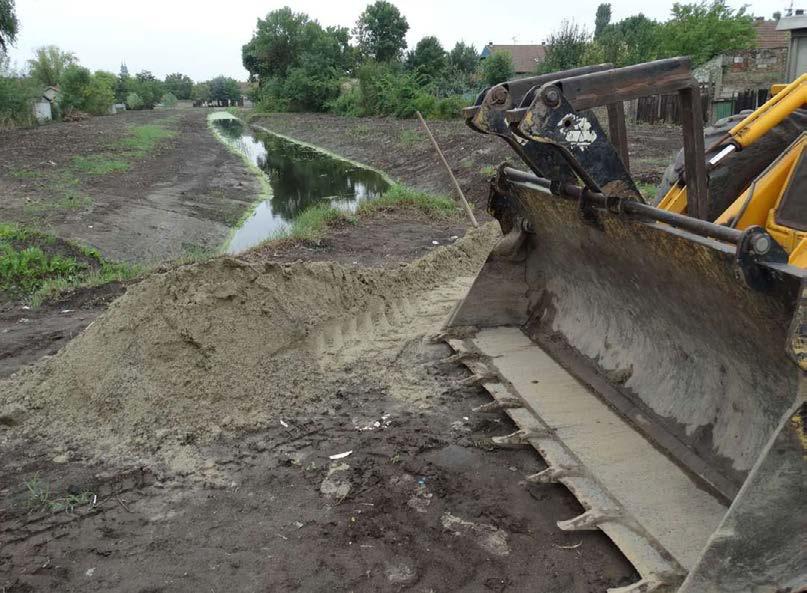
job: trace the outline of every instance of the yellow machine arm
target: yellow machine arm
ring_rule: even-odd
[[[804,74],[788,85],[729,131],[727,138],[721,140],[720,144],[728,142],[727,146],[710,160],[710,165],[714,166],[727,155],[736,150],[740,150],[752,144],[795,111],[807,103],[807,74]]]
[[[759,175],[757,179],[713,222],[741,229],[754,225],[763,226],[790,255],[790,263],[807,268],[807,229],[799,229],[776,216],[789,187],[805,174],[805,148],[807,144],[807,135],[803,133],[799,138]],[[715,146],[725,145],[708,163],[714,169],[728,155],[751,145],[762,137],[796,110],[807,104],[807,73],[783,88],[777,94],[730,130]],[[659,208],[679,214],[685,214],[687,203],[687,189],[685,185],[674,184],[659,204]]]

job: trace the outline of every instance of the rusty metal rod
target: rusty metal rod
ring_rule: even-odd
[[[476,229],[479,226],[471,208],[462,191],[458,182],[444,156],[437,142],[419,111],[416,111],[417,116],[427,133],[439,157],[446,169],[458,193],[467,214],[472,224]]]
[[[614,207],[628,214],[656,220],[687,231],[736,245],[740,240],[743,234],[740,230],[720,225],[714,223],[677,214],[635,201],[621,198],[608,197],[598,192],[586,191],[585,198],[594,204],[602,208]],[[539,177],[532,174],[506,166],[503,170],[508,181],[519,183],[529,183],[549,190],[551,186],[550,180]],[[580,199],[584,189],[570,184],[566,184],[560,187],[560,196],[573,199]]]

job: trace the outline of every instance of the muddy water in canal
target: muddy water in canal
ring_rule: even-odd
[[[271,196],[258,204],[241,226],[235,231],[227,247],[228,253],[236,253],[254,246],[283,230],[305,209],[318,205],[329,205],[345,211],[354,211],[361,201],[376,198],[390,186],[383,176],[375,171],[357,166],[347,161],[337,159],[318,151],[267,132],[252,129],[239,120],[230,118],[214,120],[214,124],[227,144],[244,155],[267,175],[271,189]]]

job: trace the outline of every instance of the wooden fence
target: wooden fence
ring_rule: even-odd
[[[713,99],[713,87],[709,85],[701,85],[700,90],[704,123],[710,123],[731,115],[737,114],[744,110],[754,110],[768,100],[770,94],[768,88],[750,89],[734,93],[731,97],[720,99]],[[677,94],[666,94],[643,97],[626,104],[628,120],[635,122],[641,122],[653,124],[663,123],[670,124],[680,124],[680,102]]]
[[[662,123],[675,124],[681,124],[681,114],[680,101],[677,93],[673,94],[653,95],[639,98],[627,104],[627,114],[630,121],[654,124]],[[707,85],[701,85],[700,91],[702,110],[704,117],[704,122],[708,121],[711,99],[711,88]]]

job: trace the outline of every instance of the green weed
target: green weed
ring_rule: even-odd
[[[418,210],[427,215],[438,218],[449,218],[456,215],[458,211],[457,206],[451,198],[444,196],[437,196],[422,192],[397,184],[389,188],[381,197],[361,203],[357,211],[360,216],[377,211],[390,210],[400,208],[410,208]]]
[[[49,486],[41,481],[37,475],[24,483],[28,494],[27,503],[28,508],[32,510],[48,510],[52,512],[66,511],[71,512],[77,507],[89,504],[93,499],[94,493],[87,491],[83,491],[77,494],[69,494],[55,498],[51,498],[51,492]]]
[[[144,273],[144,268],[138,265],[121,262],[110,262],[103,260],[99,269],[88,271],[72,277],[57,277],[44,280],[37,290],[32,293],[30,301],[32,307],[36,308],[66,291],[81,288],[89,288],[103,285],[113,282],[123,282],[138,277]]]
[[[73,278],[85,267],[73,258],[47,254],[39,247],[33,245],[19,250],[8,243],[0,242],[0,290],[11,292],[23,292],[27,293],[38,290],[47,280],[56,279],[68,280]]]
[[[164,121],[159,124],[148,124],[132,127],[128,136],[119,141],[120,146],[131,151],[133,156],[138,157],[144,156],[153,150],[157,144],[162,140],[174,137],[176,133],[163,127]]]
[[[72,162],[72,167],[81,172],[92,175],[103,175],[114,172],[128,170],[130,165],[126,161],[101,154],[96,155],[80,156],[73,157]]]
[[[336,209],[329,205],[323,204],[306,209],[293,220],[288,236],[295,238],[310,240],[315,240],[321,237],[328,226],[338,221],[348,222],[352,222],[352,217],[343,211]]]
[[[645,199],[649,200],[654,198],[657,190],[657,185],[641,181],[636,181],[637,188]]]
[[[422,142],[424,139],[422,135],[416,130],[403,130],[399,137],[399,141],[402,145],[409,146]]]
[[[27,169],[15,169],[10,172],[10,176],[15,178],[22,179],[35,179],[41,176],[40,172]]]
[[[67,289],[97,286],[111,282],[128,280],[143,274],[142,266],[106,261],[97,249],[85,245],[65,243],[65,247],[76,255],[49,254],[43,247],[57,242],[57,237],[10,223],[0,223],[0,291],[21,295],[30,300],[32,306],[36,307]]]
[[[491,165],[486,165],[481,167],[479,171],[481,175],[487,178],[493,177],[496,174],[497,168]]]

